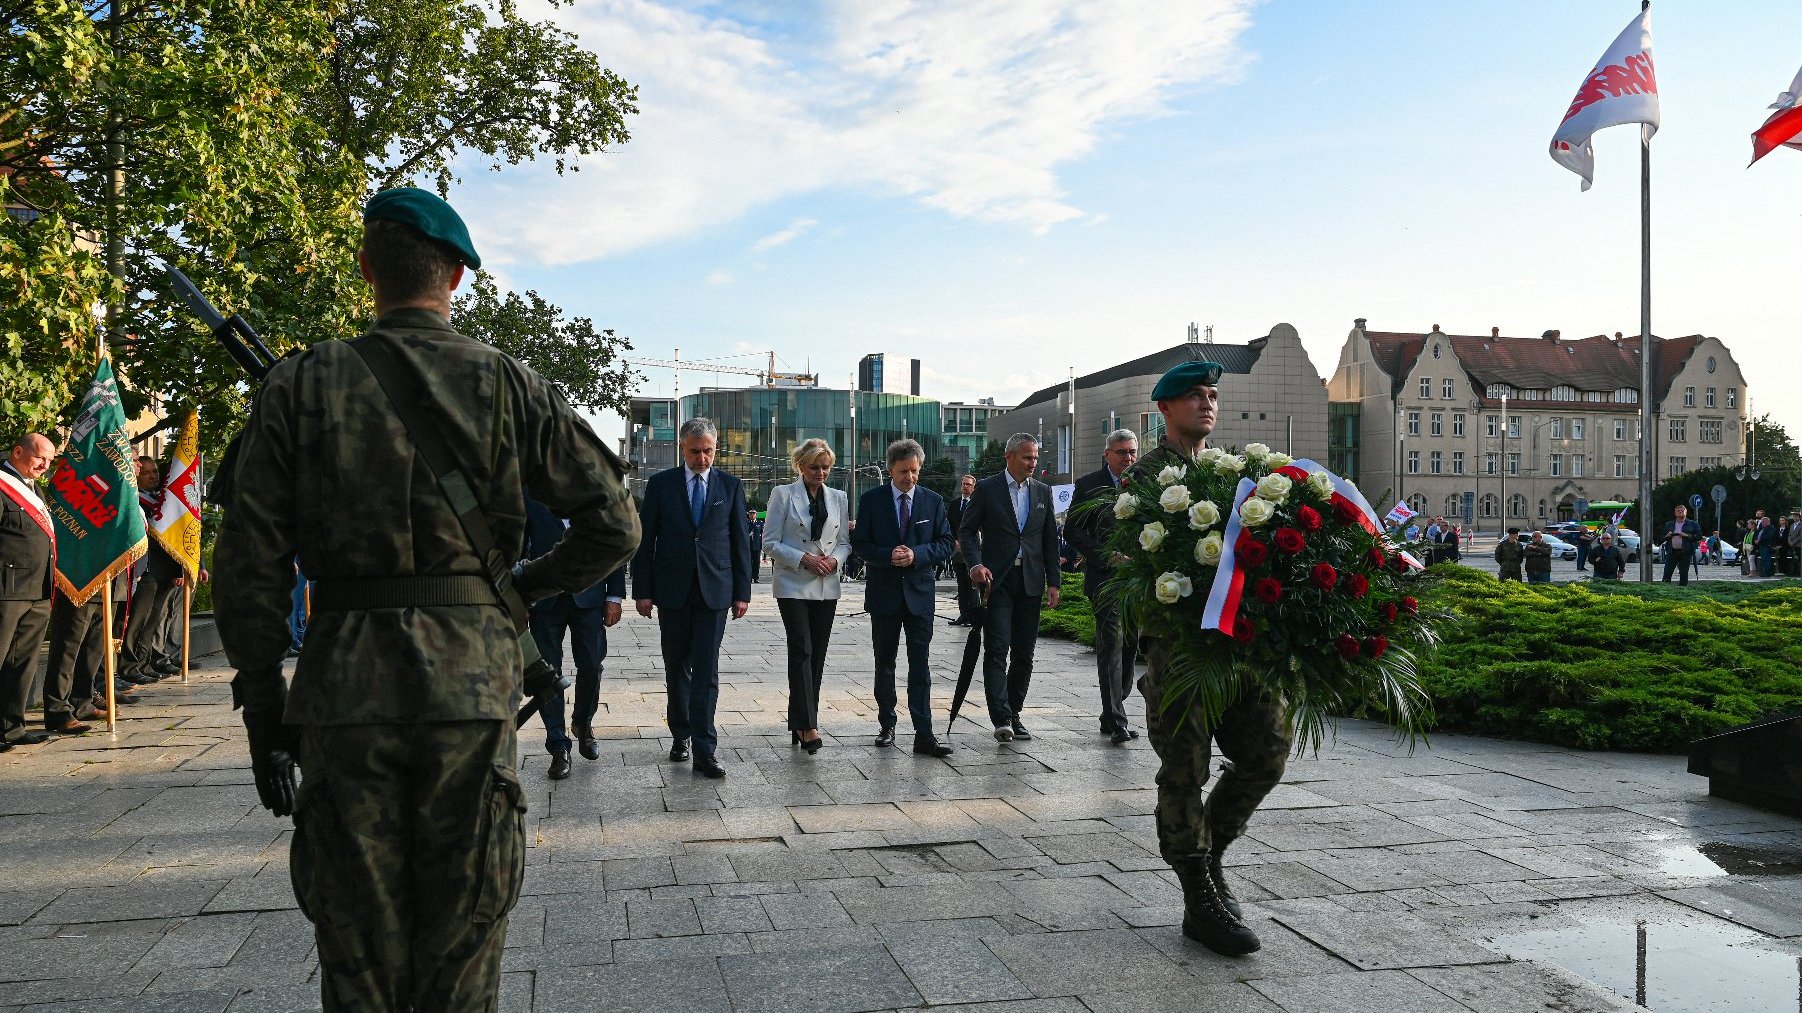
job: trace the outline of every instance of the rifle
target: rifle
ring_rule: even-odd
[[[260,386],[279,359],[240,315],[224,316],[177,267],[166,262],[164,266],[179,297],[211,330],[214,337],[255,384]],[[540,657],[529,630],[524,630],[520,638],[525,664],[521,686],[527,699],[515,716],[516,727],[522,726],[546,699],[559,699],[573,681],[558,668],[554,669]],[[511,573],[503,576],[490,573],[497,595],[497,603],[510,614],[518,603],[517,592],[511,585]],[[226,453],[218,478],[220,501],[229,501],[232,466],[238,445],[235,437]],[[471,518],[459,517],[467,523]]]

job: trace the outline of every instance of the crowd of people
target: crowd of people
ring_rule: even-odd
[[[1802,576],[1802,511],[1771,515],[1759,508],[1751,519],[1736,521],[1734,541],[1724,542],[1718,530],[1705,535],[1685,505],[1679,504],[1658,532],[1656,558],[1662,560],[1662,582],[1670,582],[1674,574],[1681,585],[1687,585],[1692,571],[1710,563],[1725,564],[1730,548],[1737,557],[1742,575],[1769,578]],[[1624,546],[1619,528],[1613,523],[1599,526],[1579,526],[1567,536],[1574,545],[1576,570],[1590,570],[1596,580],[1621,580],[1628,564],[1638,557]],[[1510,527],[1493,552],[1501,579],[1537,583],[1550,581],[1554,548],[1542,530],[1524,535],[1520,528]]]

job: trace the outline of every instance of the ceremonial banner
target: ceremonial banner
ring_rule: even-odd
[[[1649,142],[1660,124],[1660,107],[1654,68],[1648,10],[1642,10],[1611,44],[1579,88],[1554,135],[1550,148],[1551,158],[1582,177],[1582,191],[1591,188],[1594,160],[1591,138],[1596,131],[1619,124],[1641,123],[1643,140]]]
[[[1050,487],[1053,501],[1053,514],[1058,515],[1066,513],[1074,502],[1074,484],[1059,484]]]
[[[1398,526],[1417,516],[1417,512],[1408,507],[1404,501],[1398,501],[1389,513],[1384,516],[1383,520],[1388,524]]]
[[[1802,71],[1799,71],[1789,88],[1780,94],[1770,108],[1776,110],[1759,129],[1752,134],[1754,149],[1752,161],[1754,163],[1779,146],[1802,148],[1802,140],[1798,140],[1798,135],[1802,133],[1802,105],[1798,105],[1798,100],[1802,93]]]
[[[110,361],[103,356],[71,429],[69,443],[52,472],[47,504],[54,527],[57,549],[56,585],[73,603],[83,604],[100,588],[143,555],[147,549],[144,518],[138,507],[134,457]]]
[[[199,572],[201,545],[200,494],[201,476],[198,452],[198,410],[190,410],[183,424],[167,470],[159,501],[150,518],[148,533],[182,566],[188,578],[195,578]]]

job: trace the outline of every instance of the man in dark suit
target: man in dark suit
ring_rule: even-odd
[[[25,728],[25,711],[51,609],[53,588],[54,540],[52,521],[35,485],[47,471],[56,454],[54,443],[40,434],[29,433],[17,440],[0,466],[0,752],[17,745],[43,742],[49,734]]]
[[[1033,477],[1039,456],[1038,442],[1029,433],[1011,435],[1006,445],[1004,473],[979,481],[959,529],[959,540],[974,584],[989,593],[984,625],[984,691],[997,741],[1032,738],[1019,717],[1029,688],[1042,599],[1056,609],[1060,592],[1058,560],[1060,544],[1049,487]]]
[[[949,621],[949,625],[969,627],[976,625],[975,617],[980,607],[980,595],[974,588],[969,578],[969,565],[962,555],[961,546],[954,546],[951,563],[957,584],[957,616]],[[960,477],[959,496],[948,504],[949,521],[954,535],[960,529],[961,523],[975,489],[976,481],[974,475],[966,474]]]
[[[716,779],[726,775],[716,756],[718,738],[713,719],[718,696],[718,657],[729,608],[733,620],[743,617],[750,603],[752,570],[746,501],[741,480],[713,467],[718,430],[712,421],[698,416],[683,423],[678,434],[684,465],[658,473],[647,482],[640,513],[642,542],[630,566],[637,613],[648,618],[658,609],[668,697],[666,716],[674,740],[669,755],[672,763],[689,759],[691,738],[694,771]]]
[[[529,625],[541,657],[561,672],[564,638],[570,637],[576,670],[574,729],[581,754],[588,760],[598,759],[598,747],[591,724],[598,709],[600,679],[608,648],[606,630],[619,622],[626,590],[624,566],[592,586],[577,592],[563,592],[531,603]],[[570,776],[570,740],[566,731],[563,695],[559,693],[551,698],[539,698],[538,711],[546,732],[546,747],[552,759],[547,773],[551,780]],[[563,539],[568,524],[554,515],[549,508],[527,496],[525,559],[534,559],[549,552]]]
[[[925,451],[915,440],[903,439],[890,444],[885,455],[891,482],[868,491],[860,498],[857,523],[852,536],[853,549],[869,566],[865,602],[872,619],[875,662],[875,694],[878,705],[880,728],[874,744],[884,747],[893,744],[897,719],[895,677],[897,651],[904,630],[907,642],[908,668],[908,704],[914,731],[913,752],[938,757],[950,755],[951,748],[938,742],[932,732],[929,653],[936,594],[933,570],[951,555],[954,537],[941,496],[917,485]]]
[[[1673,520],[1664,526],[1661,538],[1665,561],[1662,582],[1669,582],[1673,568],[1678,568],[1681,586],[1687,584],[1696,544],[1701,539],[1701,531],[1697,522],[1687,519],[1687,507],[1681,504],[1675,507]]]
[[[1118,745],[1139,737],[1129,726],[1124,701],[1130,693],[1135,673],[1137,635],[1135,630],[1122,624],[1118,608],[1103,598],[1100,591],[1112,572],[1112,560],[1105,547],[1115,525],[1111,505],[1122,490],[1124,472],[1138,460],[1137,436],[1131,430],[1119,429],[1108,435],[1103,467],[1077,480],[1072,503],[1079,505],[1095,499],[1101,504],[1080,516],[1074,506],[1065,528],[1066,538],[1084,557],[1084,591],[1091,601],[1096,622],[1096,652],[1101,704],[1100,727]]]

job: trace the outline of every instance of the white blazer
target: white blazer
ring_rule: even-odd
[[[851,553],[848,519],[848,498],[845,492],[827,487],[824,491],[827,513],[826,523],[818,540],[811,539],[811,518],[808,498],[803,480],[797,479],[792,483],[774,488],[768,502],[764,545],[773,563],[773,597],[809,600],[833,600],[840,597],[842,578],[839,571],[821,577],[802,566],[803,554],[825,555],[835,559],[841,572]]]

